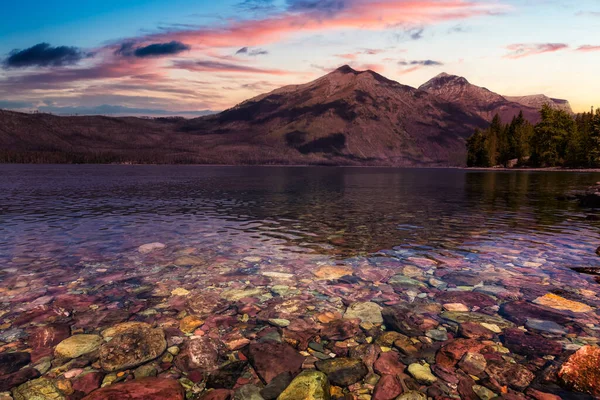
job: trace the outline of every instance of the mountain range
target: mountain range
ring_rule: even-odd
[[[286,86],[248,100],[218,114],[191,119],[87,116],[62,117],[46,114],[26,114],[0,110],[0,156],[4,162],[141,162],[229,164],[317,164],[336,165],[459,166],[465,163],[465,141],[476,128],[485,128],[497,112],[506,123],[521,111],[533,124],[539,120],[539,108],[546,103],[555,108],[572,112],[567,101],[548,98],[543,95],[516,97],[503,96],[469,83],[465,78],[441,73],[418,88],[403,85],[372,71],[357,71],[348,66],[343,66],[314,81],[305,84]]]

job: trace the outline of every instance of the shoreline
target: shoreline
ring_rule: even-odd
[[[169,164],[157,163],[0,163],[0,166],[14,165],[41,166],[76,166],[105,166],[144,166],[201,167],[284,167],[299,168],[303,167],[307,168],[312,167],[335,168],[377,168],[381,169],[385,168],[390,169],[445,169],[479,172],[575,172],[600,173],[600,168],[568,168],[556,167],[540,168],[530,167],[516,168],[494,167],[472,167],[424,165],[420,166],[369,165],[351,165],[303,164],[212,164],[192,163],[188,164],[174,163]]]

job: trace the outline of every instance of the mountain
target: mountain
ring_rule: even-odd
[[[575,114],[574,113],[568,100],[566,100],[551,98],[547,96],[542,94],[537,95],[519,96],[503,96],[508,100],[512,102],[518,103],[525,106],[539,110],[544,104],[548,104],[551,107],[555,109],[565,111],[571,114]]]
[[[528,105],[509,100],[506,98],[485,88],[474,85],[468,82],[465,78],[453,75],[442,73],[419,87],[419,89],[426,91],[448,101],[458,104],[464,108],[473,111],[486,120],[491,121],[496,114],[499,114],[503,122],[509,122],[522,111],[526,119],[533,123],[540,122],[539,109]]]
[[[465,141],[476,128],[485,128],[496,111],[509,120],[521,110],[530,118],[537,116],[538,110],[507,99],[486,89],[472,85],[464,78],[442,74],[417,89],[388,79],[372,71],[357,71],[346,65],[307,84],[287,86],[248,100],[220,113],[192,119],[89,116],[60,117],[49,114],[27,114],[0,110],[0,162],[125,162],[150,163],[369,165],[416,166],[437,166],[464,165],[466,156]]]
[[[260,149],[268,148],[274,153],[287,159],[313,163],[408,165],[462,165],[465,152],[465,139],[470,136],[475,128],[488,126],[486,121],[474,113],[425,91],[413,88],[388,79],[370,70],[359,72],[348,66],[344,66],[310,83],[284,87],[246,101],[217,115],[192,120],[182,126],[183,130],[201,135],[225,137],[235,137],[236,142],[253,144]]]

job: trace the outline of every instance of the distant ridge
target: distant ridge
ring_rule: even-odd
[[[160,118],[152,119],[96,116],[62,117],[46,114],[28,114],[0,111],[0,162],[102,162],[248,164],[388,165],[399,166],[459,166],[465,164],[466,156],[465,141],[476,128],[486,128],[496,112],[506,122],[521,111],[532,123],[539,119],[538,103],[550,100],[554,107],[569,107],[568,102],[540,96],[508,98],[472,84],[466,78],[442,73],[416,89],[387,78],[371,70],[359,71],[345,65],[311,82],[283,87],[247,100],[220,113],[187,120],[180,118]]]

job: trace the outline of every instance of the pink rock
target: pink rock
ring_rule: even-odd
[[[134,380],[124,383],[120,383],[108,386],[94,391],[83,399],[86,400],[162,400],[166,399],[173,400],[184,400],[184,391],[178,381],[172,379],[156,378],[142,378],[144,379]]]
[[[75,369],[73,369],[68,371],[64,373],[64,377],[68,379],[74,378],[75,377],[79,375],[83,372],[83,369],[79,368]]]

